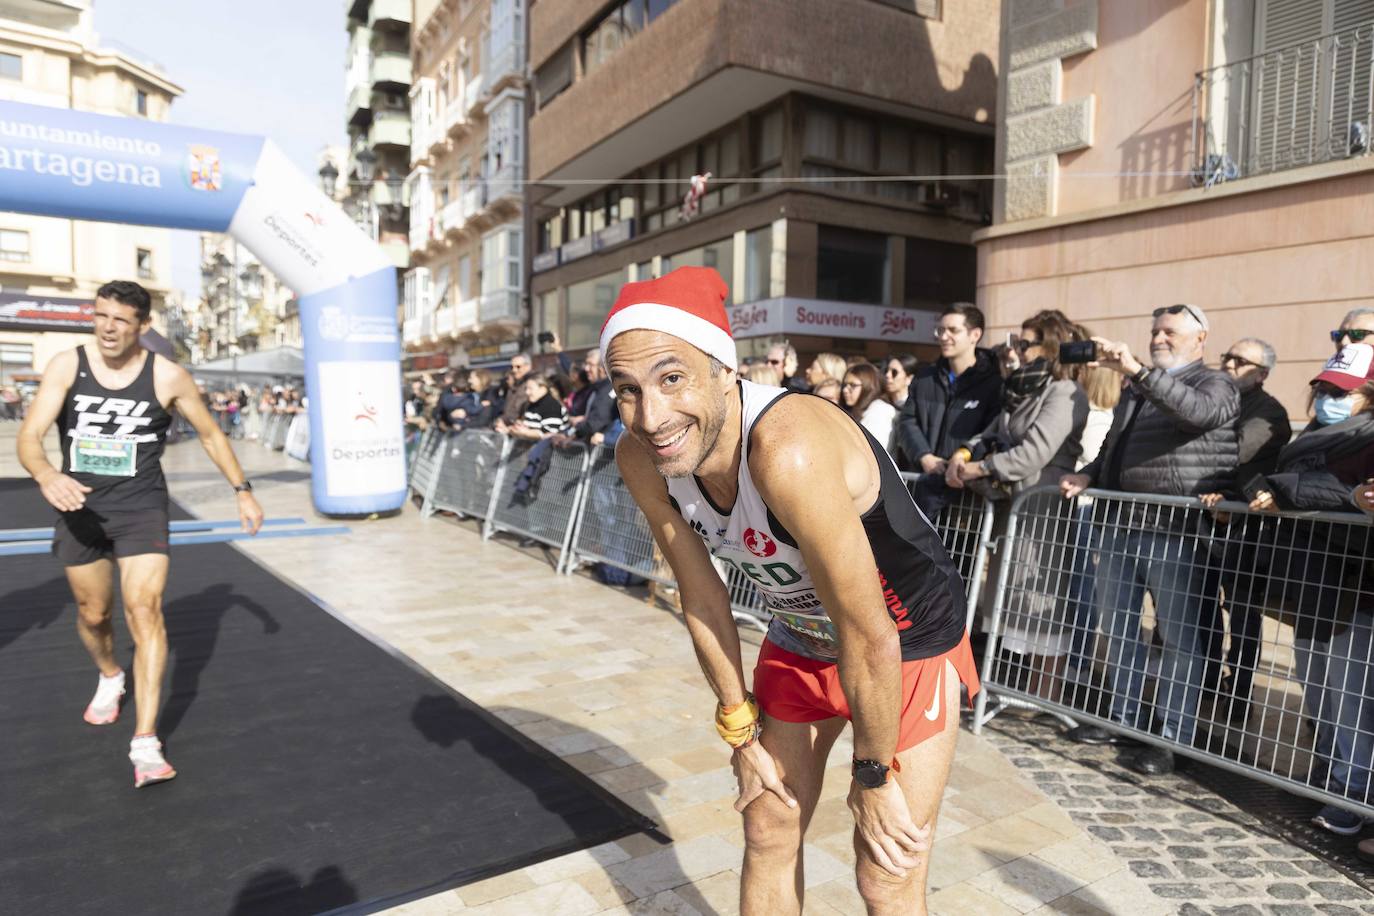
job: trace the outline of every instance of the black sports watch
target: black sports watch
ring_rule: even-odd
[[[233,486],[233,490],[236,492],[252,492],[253,487],[250,481],[245,479],[241,484]]]
[[[854,758],[852,764],[853,778],[862,788],[871,789],[879,788],[886,784],[890,767],[877,761]]]

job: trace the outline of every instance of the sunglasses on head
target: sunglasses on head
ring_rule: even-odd
[[[1249,366],[1259,368],[1263,368],[1262,364],[1252,361],[1233,353],[1228,352],[1222,355],[1220,363],[1224,366],[1228,364],[1235,364],[1241,366]]]
[[[1333,343],[1340,345],[1343,339],[1348,337],[1352,343],[1356,343],[1363,342],[1369,335],[1374,334],[1374,331],[1367,329],[1338,329],[1330,331],[1330,336]]]
[[[1157,308],[1153,310],[1152,317],[1157,319],[1164,314],[1178,315],[1185,312],[1191,316],[1199,325],[1206,326],[1206,324],[1202,318],[1191,306],[1184,304]]]

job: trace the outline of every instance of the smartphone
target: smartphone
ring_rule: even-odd
[[[1083,364],[1097,361],[1097,341],[1087,340],[1085,341],[1073,341],[1061,343],[1059,349],[1059,362],[1065,364]]]

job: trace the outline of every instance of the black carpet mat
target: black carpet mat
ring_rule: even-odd
[[[160,732],[179,776],[169,783],[135,790],[126,754],[135,716],[131,701],[115,726],[88,727],[80,716],[96,685],[96,674],[74,631],[74,607],[60,566],[48,556],[0,558],[0,868],[0,913],[48,914],[115,913],[315,913],[340,908],[368,912],[652,827],[590,780],[408,662],[375,644],[226,544],[176,548],[164,607],[171,650]],[[0,528],[51,525],[52,514],[28,481],[0,481]],[[133,651],[119,609],[115,615],[118,658],[127,668]]]

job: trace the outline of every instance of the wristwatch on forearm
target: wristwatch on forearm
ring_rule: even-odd
[[[1141,384],[1149,374],[1151,368],[1141,364],[1141,367],[1134,373],[1130,376],[1130,380],[1137,384]]]
[[[862,788],[869,789],[879,788],[886,784],[890,767],[877,761],[854,758],[852,764],[853,778]]]
[[[242,483],[233,486],[233,489],[236,493],[241,492],[247,492],[251,493],[253,488],[251,482],[246,479]]]

